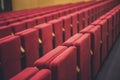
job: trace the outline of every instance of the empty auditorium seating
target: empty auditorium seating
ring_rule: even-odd
[[[8,80],[8,79],[16,74],[21,71],[21,64],[20,60],[21,56],[20,51],[20,38],[17,36],[7,36],[7,37],[0,39],[0,72],[1,76],[0,74],[0,79],[4,80]]]
[[[11,80],[51,80],[51,71],[47,69],[44,69],[40,70],[35,67],[28,67],[26,68],[22,71],[13,77],[9,79]]]
[[[49,52],[45,55],[36,61],[35,61],[34,65],[38,67],[40,69],[48,68],[49,69],[52,71],[52,80],[75,80],[77,79],[76,66],[77,65],[76,62],[77,58],[76,60],[76,48],[74,47],[70,47],[68,48],[64,46],[59,46]]]
[[[1,26],[0,29],[0,38],[2,38],[6,36],[11,35],[12,31],[11,27],[7,26]]]
[[[26,29],[27,28],[25,23],[23,22],[17,22],[9,25],[12,29],[13,33],[19,32]]]
[[[95,79],[100,69],[107,58],[109,52],[118,36],[120,31],[119,25],[120,18],[119,20],[120,14],[120,5],[116,6],[118,3],[113,0],[106,0],[104,1],[95,1],[79,3],[73,3],[64,5],[54,6],[43,8],[30,9],[26,10],[11,12],[0,15],[0,79],[5,80],[33,80],[91,80]]]
[[[70,24],[71,30],[71,35],[73,35],[77,33],[78,31],[79,33],[78,29],[79,30],[77,22],[78,22],[78,14],[76,13],[74,13],[70,15],[71,17],[71,26]]]
[[[62,30],[63,26],[62,28],[63,24],[62,19],[59,19],[55,20],[49,21],[50,24],[52,24],[52,30],[53,44],[53,48],[55,48],[57,46],[62,44],[63,40],[62,33],[63,35]]]
[[[44,23],[45,23],[45,19],[44,16],[40,16],[32,18],[35,19],[37,24],[38,25]]]
[[[63,21],[63,30],[64,34],[63,38],[64,40],[63,41],[67,40],[70,36],[71,38],[71,30],[70,32],[71,28],[70,26],[71,24],[71,18],[68,14],[68,16],[61,17],[60,19],[64,20]]]
[[[34,61],[38,59],[39,57],[39,46],[38,39],[39,35],[38,37],[38,31],[35,29],[27,29],[25,30],[24,30],[15,34],[16,36],[20,36],[21,40],[21,47],[19,48],[21,48],[22,62],[22,68],[25,68],[27,66],[33,66]]]
[[[63,43],[63,45],[68,46],[66,47],[75,46],[77,49],[77,60],[78,72],[77,70],[78,74],[78,79],[83,80],[91,80],[91,67],[90,60],[91,60],[90,53],[90,49],[91,45],[90,41],[91,43],[90,38],[90,34],[84,34],[78,33],[76,34]]]
[[[39,52],[41,53],[40,56],[44,55],[45,54],[50,51],[53,47],[52,46],[52,24],[48,24],[44,23],[45,24],[41,24],[34,27],[34,28],[38,30],[39,36],[39,40],[38,38],[39,42]]]
[[[101,50],[100,54],[101,52],[101,63],[103,63],[107,55],[107,38],[108,30],[106,29],[109,29],[107,24],[107,20],[98,20],[100,19],[97,20],[91,24],[94,25],[100,25],[101,29],[101,39],[100,44],[101,42],[101,47],[100,52]]]
[[[92,60],[91,58],[92,64],[92,69],[93,73],[92,71],[93,77],[94,78],[95,78],[97,74],[100,67],[100,53],[101,55],[100,50],[100,43],[101,39],[100,26],[96,25],[98,26],[89,25],[91,26],[88,26],[79,32],[84,34],[89,33],[91,37],[91,50]]]
[[[36,24],[37,26],[36,21],[33,17],[33,19],[28,19],[21,22],[25,22],[27,28],[33,28]]]

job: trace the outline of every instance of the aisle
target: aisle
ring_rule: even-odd
[[[120,35],[113,47],[111,52],[110,53],[110,54],[104,64],[101,70],[98,75],[96,80],[120,80]]]

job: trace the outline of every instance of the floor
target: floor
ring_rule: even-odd
[[[111,51],[110,52],[110,53],[102,67],[99,73],[98,74],[97,78],[95,79],[98,80],[120,80],[120,36],[119,36],[114,45]]]

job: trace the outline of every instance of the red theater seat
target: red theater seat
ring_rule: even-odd
[[[44,23],[45,23],[45,17],[43,16],[40,16],[32,18],[35,19],[37,24],[38,25]]]
[[[0,38],[2,38],[6,36],[11,35],[12,31],[11,27],[7,26],[1,26],[0,29]]]
[[[90,52],[90,46],[91,48],[90,41],[90,34],[83,34],[77,33],[79,34],[76,34],[63,43],[64,47],[65,46],[71,47],[69,46],[75,46],[77,49],[77,57],[76,55],[77,59],[77,65],[80,70],[80,72],[78,69],[78,76],[80,80],[91,80],[91,68],[90,59],[91,61]]]
[[[76,76],[77,78],[76,65],[77,65],[76,62],[77,58],[76,60],[76,48],[74,47],[70,47],[68,48],[64,46],[59,46],[57,47],[42,57],[36,61],[35,61],[34,65],[38,67],[39,69],[46,68],[50,69],[52,72],[52,80],[77,80]],[[68,67],[69,66],[71,67]]]
[[[21,56],[20,51],[20,38],[17,36],[8,36],[6,37],[5,37],[1,39],[0,40],[0,72],[1,76],[0,74],[0,79],[4,80],[8,80],[9,78],[13,76],[19,72],[20,72],[21,68],[21,64],[20,60]]]
[[[52,24],[48,24],[44,23],[45,24],[41,24],[34,27],[36,29],[39,31],[39,43],[40,47],[39,45],[40,48],[39,48],[41,55],[43,55],[50,51],[51,50],[53,46],[52,45]]]
[[[47,22],[48,22],[53,19],[52,14],[53,13],[44,15],[46,23]]]
[[[52,30],[53,34],[52,32],[53,40],[54,49],[56,46],[63,44],[62,43],[62,39],[63,41],[62,36],[62,26],[63,24],[61,19],[56,19],[58,20],[53,20],[48,23],[52,24]]]
[[[63,21],[63,25],[64,33],[65,33],[63,38],[65,39],[63,41],[67,40],[71,35],[71,26],[70,28],[71,22],[71,18],[68,14],[68,16],[61,17],[60,19],[64,20]]]
[[[101,39],[100,26],[99,25],[95,26],[91,25],[89,26],[79,32],[84,34],[89,33],[91,37],[91,48],[92,52],[91,52],[93,56],[92,57],[92,65],[93,63],[92,68],[93,74],[92,72],[93,76],[92,74],[93,78],[95,78],[97,74],[100,67],[100,43]]]
[[[29,66],[33,66],[34,61],[38,59],[39,57],[39,50],[38,35],[38,31],[35,29],[28,29],[24,30],[15,34],[16,36],[20,36],[21,40],[21,52],[24,57],[25,57],[25,62],[24,60],[25,64],[24,63],[25,66],[23,67]]]
[[[71,23],[70,28],[71,26],[71,31],[72,35],[77,34],[75,33],[79,32],[78,23],[77,25],[78,19],[78,14],[76,13],[74,13],[70,15],[71,17]]]
[[[101,62],[102,64],[107,56],[107,39],[108,29],[109,29],[107,25],[107,20],[98,20],[96,21],[95,21],[91,24],[94,25],[100,25],[101,29],[101,50],[100,48],[101,54]],[[96,23],[95,24],[95,22],[96,22]]]
[[[25,21],[27,28],[31,28],[35,26],[36,24],[37,26],[36,21],[35,19],[28,19],[23,21],[24,23]]]
[[[26,29],[26,24],[23,22],[18,22],[8,25],[11,26],[11,27],[13,31],[13,33],[19,32]]]
[[[36,74],[36,73],[40,71],[35,67],[29,67],[27,68],[26,68],[22,71],[10,79],[11,80],[30,80],[30,78]],[[36,78],[35,80],[37,80]]]
[[[51,79],[52,75],[51,77],[51,71],[47,69],[41,69],[40,71],[33,76],[30,80],[53,80]]]
[[[78,21],[79,27],[79,31],[83,29],[84,27],[84,20],[83,22],[84,18],[84,15],[83,11],[79,11],[78,13],[78,17],[79,23]]]

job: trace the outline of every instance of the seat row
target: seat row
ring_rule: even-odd
[[[120,19],[119,21],[120,12],[119,5],[95,21],[90,25],[85,28],[78,33],[77,33],[64,42],[62,45],[57,47],[49,52],[45,55],[34,62],[34,66],[38,68],[39,70],[44,69],[49,69],[51,72],[51,79],[50,76],[48,80],[79,80],[77,79],[84,80],[88,80],[95,79],[100,68],[104,62],[107,57],[109,53],[109,51],[112,46],[117,38],[118,34],[120,33],[119,24]],[[38,79],[37,75],[36,74],[32,76],[30,75],[25,75],[24,79],[29,79],[31,80]],[[21,75],[25,73],[27,68],[25,70],[12,78],[10,79],[13,80],[19,80]],[[108,30],[112,28],[112,32]],[[117,27],[117,31],[116,33],[116,29]],[[46,80],[45,77],[44,79]],[[111,41],[112,39],[112,43]],[[112,34],[114,35],[111,35]],[[42,73],[41,74],[42,76]]]
[[[68,19],[69,19],[68,23],[72,26],[76,26],[74,27],[78,26],[77,29],[79,33],[79,29],[80,30],[85,27],[89,24],[95,20],[100,16],[105,13],[105,9],[104,11],[102,8],[103,5],[105,8],[105,5],[109,2],[107,1],[107,3],[105,2],[98,4],[100,5],[95,5],[88,8],[84,8],[84,11],[83,9],[81,10],[70,14],[66,17],[65,15],[64,17],[64,15],[60,17],[61,20],[62,18],[62,26],[67,26],[63,24],[65,23],[66,24],[67,17]],[[18,22],[12,23],[10,25],[6,26],[1,26],[0,29],[0,38],[4,37],[8,35],[15,34],[16,32],[20,32],[21,31],[35,26],[36,25],[43,24],[41,23],[49,22],[54,19],[55,21],[58,17],[59,18],[59,14],[53,15],[55,13],[53,13],[39,17],[36,17],[29,19]],[[106,11],[113,7],[113,5],[112,3],[110,7],[110,4],[108,9],[106,6],[106,10]],[[70,34],[73,35],[71,34],[76,33],[74,31]],[[111,3],[111,1],[109,1],[110,2],[109,4]]]
[[[59,6],[59,7],[55,7],[55,9],[54,8],[53,9],[52,8],[50,9],[48,8],[44,10],[44,9],[42,10],[40,9],[40,10],[36,10],[34,11],[33,9],[32,11],[28,11],[28,12],[26,11],[21,12],[21,14],[17,15],[17,14],[7,15],[5,16],[5,14],[2,16],[3,18],[1,19],[1,25],[7,25],[14,22],[13,22],[20,21],[24,18],[25,19],[25,18],[28,19],[32,17],[35,17],[35,16],[40,16],[51,13],[56,12],[56,13],[60,11],[63,11],[63,13],[66,12],[66,10],[69,10],[69,11],[74,11],[75,9],[74,10],[70,10],[76,7],[75,6],[77,7],[77,6],[80,7],[83,6],[83,5],[86,6],[85,4],[89,5],[89,3],[83,3],[83,4],[81,3],[82,5],[80,5],[78,6],[78,4],[74,5],[73,4],[70,4],[65,6]],[[70,8],[70,7],[73,7],[73,8]],[[47,10],[45,11],[45,10]],[[8,18],[6,19],[6,18]],[[79,3],[80,4],[80,3]],[[92,3],[91,3],[92,4]],[[56,11],[57,11],[57,12]],[[27,13],[26,12],[27,12]],[[4,16],[4,17],[3,17]]]
[[[44,16],[45,17],[45,21],[48,21],[52,19],[55,19],[61,16],[65,16],[66,15],[74,12],[82,9],[86,7],[90,6],[94,3],[95,5],[95,2],[91,3],[92,4],[88,3],[87,3],[80,5],[76,5],[78,6],[71,7],[57,11],[55,10],[48,14],[49,13],[42,15],[40,13],[30,14],[32,15],[27,15],[20,17],[22,16],[14,18],[6,20],[7,21],[1,21],[0,24],[1,26],[6,25],[10,25],[8,24],[14,23],[20,21],[27,20],[25,19],[30,19],[36,17],[40,17],[36,19],[39,19],[41,17],[39,16]],[[105,4],[111,5],[113,3],[113,0],[109,1],[101,2],[102,3],[101,6],[105,6]],[[104,8],[101,7],[98,7],[100,10]],[[99,2],[96,2],[96,6],[98,3]],[[113,6],[109,6],[111,7]],[[108,9],[107,7],[106,9]]]
[[[86,5],[87,7],[88,4],[91,5],[99,2],[95,2],[91,1],[92,2],[86,2],[88,3],[82,2],[72,4],[60,5],[52,6],[43,8],[39,8],[24,10],[19,11],[9,12],[1,14],[1,18],[0,16],[1,20],[4,20],[17,17],[30,15],[35,14],[43,15],[44,14],[53,12],[65,9],[72,7],[74,7],[80,5],[81,5],[81,7]]]
[[[62,45],[62,43],[69,39],[69,38],[75,34],[75,35],[83,35],[87,33],[87,40],[89,40],[90,43],[90,46],[84,46],[84,48],[87,52],[91,53],[91,55],[96,54],[94,56],[90,56],[90,54],[86,56],[90,56],[90,57],[87,57],[87,61],[90,59],[89,62],[91,61],[91,63],[89,64],[86,63],[89,66],[90,65],[91,67],[88,68],[85,68],[85,70],[89,71],[90,70],[90,74],[86,74],[91,77],[91,75],[92,75],[92,78],[94,78],[97,74],[101,64],[101,55],[99,51],[103,51],[104,52],[102,49],[105,49],[101,47],[101,46],[103,46],[102,42],[105,40],[103,38],[105,37],[104,35],[102,38],[100,34],[102,34],[102,32],[100,32],[101,31],[101,27],[99,27],[99,25],[103,25],[104,22],[102,22],[98,24],[94,22],[95,24],[92,23],[94,25],[86,27],[77,26],[76,25],[80,25],[81,23],[84,23],[84,21],[83,21],[78,24],[79,21],[76,20],[80,20],[82,18],[79,15],[81,15],[82,11],[79,11],[75,13],[74,14],[68,15],[60,18],[49,22],[48,23],[41,24],[34,27],[34,28],[27,29],[20,32],[15,32],[15,36],[12,35],[0,39],[0,74],[1,74],[1,79],[5,79],[5,80],[8,79],[22,70],[21,69],[27,68],[26,67],[34,66],[38,67],[39,70],[42,70],[42,68],[48,68],[48,67],[39,67],[39,63],[36,62],[37,64],[33,64],[39,57],[41,57],[40,59],[43,58],[45,55],[47,55],[48,53],[51,53],[51,54],[48,55],[48,56],[50,56],[50,61],[51,61],[57,57],[57,55],[58,55],[63,52],[61,52],[62,51],[64,52],[64,50],[60,50],[60,52],[56,52],[56,51],[59,51],[58,49],[60,48],[58,47],[58,49],[57,50],[55,50],[55,54],[53,49],[53,52],[54,54],[52,55],[51,50],[54,48],[56,49],[57,46],[61,45],[61,47],[64,47],[69,48],[68,45],[65,45],[65,43]],[[77,47],[74,47],[75,50],[73,50],[73,53],[75,53],[78,54],[76,57],[74,57],[74,59],[77,59],[77,61],[75,63],[70,63],[70,64],[73,64],[74,66],[73,67],[75,67],[75,71],[76,71],[76,68],[77,68],[77,73],[75,72],[77,74],[79,75],[78,78],[81,78],[79,76],[84,74],[81,74],[81,69],[84,71],[83,67],[81,67],[81,65],[83,66],[85,63],[80,62],[82,61],[84,62],[84,60],[78,60],[80,58],[81,59],[85,57],[79,57],[80,54],[79,53],[84,52],[84,50],[83,51],[79,51],[77,49],[78,49]],[[109,22],[109,25],[114,25],[113,27],[116,26],[117,28],[120,28],[118,27],[118,23],[117,22],[119,22],[119,18],[116,17],[119,17],[119,7],[117,6],[117,8],[115,7],[116,8],[111,11],[112,12],[112,18],[110,18],[114,23],[111,23]],[[54,73],[54,75],[53,75],[56,80],[68,80],[66,76],[65,79],[61,79],[61,78],[64,78],[64,77],[60,77],[60,79],[57,78],[56,76],[58,76],[57,74],[60,72],[58,71],[58,73]],[[112,34],[115,34],[112,36],[112,38],[114,37],[116,39],[115,35],[116,36],[116,33],[115,30],[118,30],[116,28],[112,30],[113,31]],[[66,73],[66,71],[63,69],[63,70],[65,74],[63,75],[63,72],[61,72],[61,74],[59,75],[64,76],[66,74],[70,73],[71,71],[67,73]],[[71,15],[74,15],[75,16],[74,18],[71,17]],[[77,80],[73,78],[68,78],[73,80]],[[70,53],[68,53],[68,55],[71,54],[71,49],[70,49]],[[100,19],[101,20],[102,20],[107,17],[105,17]],[[98,27],[95,28],[93,28],[94,26],[98,26]],[[90,38],[90,40],[88,39],[88,35],[89,35]],[[111,13],[108,12],[107,15],[111,14]],[[104,57],[102,57],[103,60],[104,61],[105,58]],[[71,47],[73,47],[72,44],[70,44]],[[77,78],[77,76],[74,74],[75,76],[74,77]],[[82,45],[86,45],[86,44],[82,44],[82,42],[81,42]],[[72,23],[75,23],[71,25],[71,21]],[[68,62],[73,62],[68,60]],[[87,22],[87,25],[91,24],[90,23],[88,24]],[[71,39],[74,41],[74,38]],[[75,20],[71,20],[71,19],[75,19]],[[61,68],[59,70],[62,71]],[[77,44],[75,45],[74,46],[77,46]],[[85,75],[86,73],[83,72]],[[117,35],[119,32],[117,32]],[[88,34],[88,33],[91,33],[91,34]],[[99,46],[100,46],[100,49],[99,49]],[[87,47],[88,47],[88,50],[87,50]],[[68,49],[68,52],[69,52],[69,49]],[[47,61],[45,57],[45,60]],[[49,60],[48,60],[48,63],[49,63]],[[77,65],[74,65],[76,63]],[[10,68],[7,67],[10,66]],[[54,71],[54,68],[53,68],[53,71]],[[67,65],[63,66],[64,67]],[[113,14],[113,12],[115,13]],[[114,19],[115,21],[113,21]],[[78,27],[80,27],[79,29]],[[85,28],[84,30],[83,28]],[[79,32],[81,33],[79,34]],[[110,45],[110,43],[108,45]],[[87,44],[87,45],[89,45],[89,44]],[[97,48],[96,46],[98,46]],[[41,57],[42,55],[43,57]],[[38,60],[38,62],[40,61]],[[71,73],[71,75],[73,74]],[[55,74],[56,76],[54,76]],[[86,80],[88,80],[88,78]],[[90,19],[89,19],[88,22]],[[110,20],[107,20],[110,21]],[[86,31],[89,31],[89,32]],[[75,33],[78,33],[78,34]],[[101,43],[101,44],[98,44]],[[82,63],[82,64],[79,63]],[[92,62],[92,65],[91,65]],[[86,69],[89,69],[89,70]],[[74,55],[75,56],[75,54]],[[66,57],[65,58],[66,59]],[[63,62],[64,63],[64,61]],[[67,69],[65,68],[67,70]],[[55,71],[56,72],[56,70]]]

